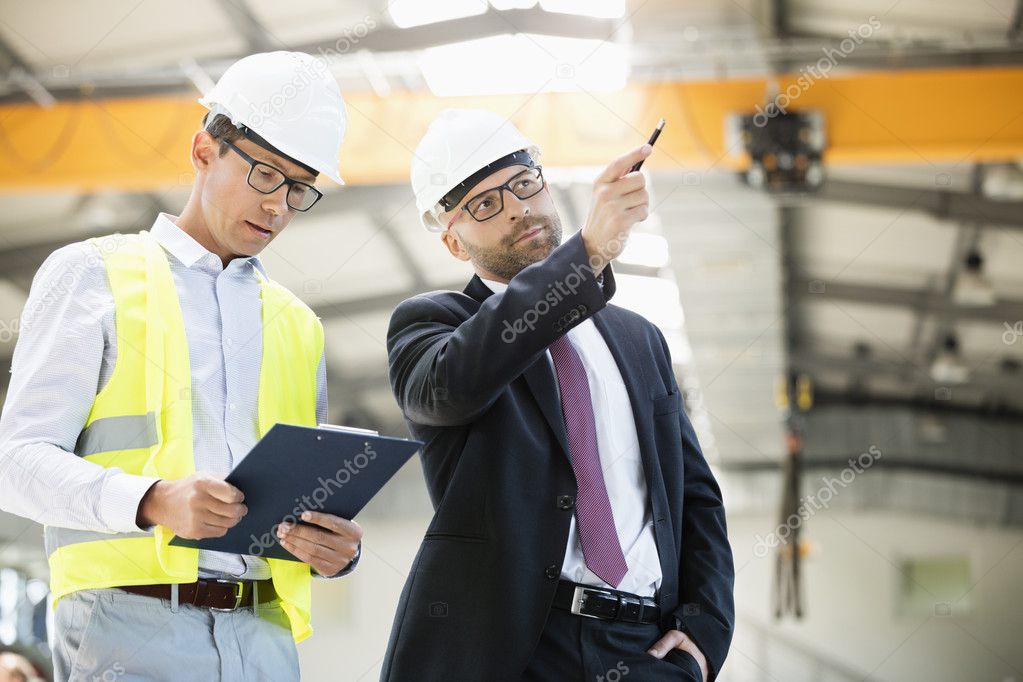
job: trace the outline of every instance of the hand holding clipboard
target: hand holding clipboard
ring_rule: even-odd
[[[222,537],[197,540],[176,537],[171,540],[171,545],[296,561],[296,556],[281,546],[277,532],[279,524],[307,526],[301,519],[303,512],[311,512],[314,519],[321,519],[324,514],[351,520],[423,445],[418,441],[379,436],[369,431],[328,426],[312,427],[276,424],[228,476],[225,481],[241,490],[249,512]]]

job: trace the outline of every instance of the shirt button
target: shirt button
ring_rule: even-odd
[[[233,340],[229,338],[225,340],[225,342],[228,347],[232,346],[233,344]]]
[[[233,411],[234,410],[236,409],[236,405],[233,403],[232,402],[229,406],[229,409]]]
[[[562,495],[557,497],[557,505],[559,509],[564,510],[571,510],[574,506],[574,498],[570,495]]]
[[[545,571],[545,575],[548,580],[556,580],[560,575],[560,571],[557,565],[549,565]]]

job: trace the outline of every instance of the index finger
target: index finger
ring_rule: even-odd
[[[597,179],[598,182],[610,183],[617,180],[627,173],[635,164],[649,156],[652,152],[652,146],[648,144],[644,144],[619,157],[610,163],[600,174]]]
[[[335,515],[311,511],[306,511],[301,515],[302,520],[322,527],[336,533],[350,536],[357,539],[361,538],[362,532],[361,527],[355,522]]]
[[[239,489],[223,480],[217,479],[211,479],[207,481],[207,490],[213,497],[224,502],[231,503],[241,503],[244,499],[244,495]]]

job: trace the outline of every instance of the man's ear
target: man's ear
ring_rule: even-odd
[[[458,259],[467,262],[470,258],[469,253],[465,249],[461,242],[459,237],[453,228],[449,227],[446,231],[441,234],[441,239],[452,255]]]
[[[208,167],[219,154],[219,143],[205,130],[199,130],[193,136],[190,159],[193,168],[197,173],[208,170]]]

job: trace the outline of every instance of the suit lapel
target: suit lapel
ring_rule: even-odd
[[[594,323],[606,342],[621,373],[631,403],[651,506],[655,537],[661,562],[662,572],[661,594],[668,600],[672,599],[677,588],[677,566],[672,568],[671,559],[677,556],[666,491],[653,426],[652,404],[648,389],[651,383],[644,368],[644,363],[651,363],[653,359],[643,355],[641,350],[645,345],[638,342],[629,327],[623,323],[612,307],[593,316]]]
[[[641,453],[649,484],[652,470],[659,470],[659,465],[656,460],[656,452],[652,450],[653,436],[651,428],[651,398],[645,390],[650,384],[640,362],[649,360],[645,358],[637,359],[636,352],[641,347],[634,342],[629,328],[620,322],[613,310],[609,308],[593,316],[594,323],[604,339],[620,371],[630,399],[638,437],[641,447]]]
[[[570,456],[563,413],[559,398],[559,393],[554,373],[546,354],[542,354],[522,375],[525,379],[546,420],[561,446],[566,457]],[[481,303],[494,293],[479,277],[474,275],[463,292]]]
[[[566,456],[570,456],[563,411],[559,398],[559,391],[556,381],[554,372],[545,353],[539,357],[523,374],[531,391],[547,421],[558,440]]]

